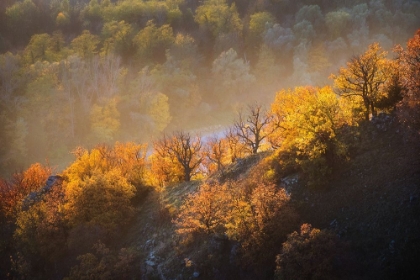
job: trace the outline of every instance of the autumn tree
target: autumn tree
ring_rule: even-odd
[[[147,182],[151,185],[163,189],[167,183],[182,182],[184,179],[183,169],[181,165],[177,161],[174,155],[162,155],[158,152],[154,152],[148,159],[149,164],[150,162],[150,173],[147,177]]]
[[[49,35],[45,33],[43,34],[36,34],[32,36],[30,41],[25,50],[26,57],[29,63],[32,64],[39,60],[41,61],[46,60],[47,56],[47,53],[49,45],[51,39]]]
[[[190,181],[192,176],[195,175],[203,159],[201,153],[202,145],[201,138],[197,136],[194,139],[189,133],[181,131],[173,132],[172,136],[165,135],[162,139],[154,143],[154,149],[156,154],[163,158],[168,158],[176,160],[172,164],[178,165],[182,168],[184,181]]]
[[[103,99],[101,104],[93,104],[90,115],[91,124],[91,128],[93,133],[95,137],[101,141],[106,142],[112,142],[118,131],[120,126],[119,118],[120,114],[117,108],[117,103],[116,99],[108,99],[110,100]]]
[[[242,112],[239,113],[238,118],[235,122],[234,127],[237,135],[240,141],[244,143],[248,148],[252,154],[256,154],[261,147],[265,140],[272,132],[269,127],[272,117],[263,109],[262,105],[256,104],[248,107],[248,113],[245,117]]]
[[[236,129],[234,127],[230,127],[225,133],[225,137],[227,142],[228,148],[228,154],[230,159],[230,163],[234,163],[237,159],[241,158],[248,154],[249,151],[243,141],[238,137]]]
[[[313,227],[309,224],[303,224],[300,228],[300,232],[293,232],[287,237],[287,241],[283,244],[281,252],[276,258],[276,279],[340,279],[335,263],[344,252],[343,250],[345,246],[340,241],[334,233],[327,230],[321,230]]]
[[[262,40],[265,32],[269,27],[272,27],[275,22],[275,17],[274,19],[273,15],[266,11],[262,12],[259,12],[255,13],[250,16],[249,27],[249,44],[252,46],[258,45]]]
[[[71,45],[72,48],[80,57],[85,58],[89,58],[94,57],[92,56],[98,52],[97,48],[100,42],[98,36],[91,34],[88,30],[84,30],[81,35],[72,40]]]
[[[403,99],[399,113],[401,119],[409,125],[413,125],[418,128],[420,124],[419,122],[420,110],[420,39],[420,30],[417,31],[413,38],[410,38],[407,43],[407,49],[405,50],[401,47],[398,48],[398,52],[400,56],[401,64],[400,71],[401,69],[401,83],[404,88]]]
[[[226,3],[226,0],[208,0],[203,2],[203,4],[197,8],[194,19],[200,26],[202,28],[206,29],[211,32],[214,37],[222,33],[241,32],[242,26],[241,20],[237,11],[236,7],[234,3],[230,6]]]
[[[138,58],[143,59],[147,61],[151,59],[155,61],[161,62],[164,61],[165,55],[165,50],[169,48],[173,43],[175,39],[173,34],[173,30],[171,26],[167,24],[157,27],[155,23],[151,20],[147,22],[146,27],[139,31],[133,40],[134,44],[137,49],[137,54]]]
[[[275,100],[272,105],[271,112],[273,115],[273,120],[270,126],[274,126],[275,131],[269,138],[270,143],[281,150],[283,154],[291,153],[290,164],[294,165],[298,164],[309,177],[313,184],[321,178],[320,174],[326,175],[331,172],[331,168],[336,161],[346,156],[346,145],[340,138],[340,128],[344,126],[353,124],[352,112],[347,99],[339,98],[337,96],[330,87],[319,88],[303,87],[299,87],[292,90],[283,90],[277,93]]]
[[[405,63],[404,81],[407,88],[409,90],[416,93],[420,92],[420,29],[416,31],[414,36],[408,40],[407,45],[407,50],[403,54],[403,63]]]
[[[82,279],[88,278],[93,279],[129,278],[136,274],[138,270],[136,263],[137,254],[133,248],[122,248],[118,251],[111,250],[102,242],[99,241],[93,245],[94,253],[90,252],[76,257],[79,264],[72,267],[69,276],[64,278],[65,280]]]
[[[103,48],[102,49],[102,53],[107,54],[112,52],[120,55],[127,59],[135,53],[135,47],[133,41],[134,34],[133,27],[129,24],[124,21],[116,22],[118,21],[112,21],[104,24],[102,31],[102,35],[105,39]]]
[[[127,179],[121,175],[121,171],[114,169],[104,172],[98,170],[92,170],[90,176],[79,177],[75,177],[71,174],[67,175],[72,169],[71,165],[69,170],[64,172],[64,176],[69,179],[66,180],[65,188],[66,202],[64,206],[66,216],[71,227],[76,227],[80,225],[96,225],[101,227],[109,234],[116,233],[116,230],[122,226],[126,225],[134,213],[134,209],[130,202],[135,194],[135,187],[127,181]]]
[[[61,180],[55,180],[48,188],[44,188],[36,193],[32,193],[24,200],[24,204],[16,219],[16,229],[14,233],[14,237],[17,248],[31,264],[33,270],[31,274],[37,273],[35,269],[45,269],[47,265],[52,265],[58,261],[59,257],[65,252],[64,248],[66,244],[67,230],[66,221],[63,210],[65,197],[61,182]]]
[[[152,127],[155,131],[159,132],[163,132],[166,127],[168,126],[172,119],[170,112],[170,105],[168,102],[169,99],[168,96],[159,92],[154,94],[145,94],[142,99],[144,103],[141,105],[148,109],[145,110],[150,118]]]
[[[217,172],[223,172],[227,164],[230,163],[229,159],[229,155],[228,138],[223,138],[211,137],[207,142],[204,151],[205,158],[203,161],[207,168],[210,173]]]
[[[39,28],[38,24],[40,19],[39,16],[39,10],[32,0],[25,0],[23,1],[14,1],[15,3],[7,8],[5,13],[6,21],[9,31],[13,34],[17,35],[14,40],[18,41],[19,43],[29,38]]]
[[[206,234],[222,234],[223,232],[226,215],[228,211],[228,204],[229,198],[226,185],[210,185],[206,184],[201,186],[198,192],[188,196],[180,209],[180,212],[174,222],[177,227],[177,232],[182,235],[205,233]]]
[[[104,144],[97,146],[90,151],[79,147],[72,152],[76,156],[76,160],[66,169],[66,175],[69,181],[78,180],[81,178],[88,177],[95,173],[105,173],[113,170],[117,170],[132,184],[136,186],[144,185],[144,180],[143,176],[146,168],[146,154],[147,146],[144,144],[138,144],[131,142],[124,143],[116,142],[113,147]]]
[[[283,188],[278,188],[272,184],[266,184],[260,183],[253,188],[248,200],[246,199],[241,203],[237,203],[232,215],[229,215],[231,225],[234,220],[238,229],[234,236],[241,244],[241,250],[242,260],[244,265],[250,265],[259,273],[263,274],[264,269],[270,269],[270,264],[274,256],[273,251],[269,249],[280,245],[285,236],[295,225],[297,216],[290,204],[290,197]],[[234,228],[230,228],[228,232],[232,233]]]
[[[376,104],[381,97],[382,96],[387,94],[384,85],[390,74],[390,64],[386,57],[387,53],[380,47],[378,43],[375,43],[370,45],[367,51],[363,54],[353,58],[350,62],[347,63],[347,68],[341,67],[338,75],[331,75],[334,80],[335,86],[343,97],[356,97],[362,100],[365,112],[365,120],[369,120],[370,113],[374,116],[376,115]]]
[[[4,180],[0,180],[0,200],[2,201],[0,209],[6,217],[14,219],[20,211],[22,206],[23,200],[32,192],[36,192],[40,190],[45,184],[52,171],[50,167],[36,163],[31,165],[28,169],[23,172],[15,173],[10,181]]]
[[[125,143],[116,142],[113,149],[111,151],[110,160],[112,160],[114,166],[120,170],[122,175],[132,184],[137,188],[138,193],[139,189],[145,185],[146,162],[146,158],[147,144],[137,144],[133,142],[129,142]]]
[[[284,189],[277,189],[275,185],[256,184],[250,191],[242,184],[229,182],[222,185],[214,184],[203,184],[197,192],[188,196],[181,207],[178,216],[173,221],[177,229],[177,233],[188,240],[199,234],[203,234],[207,236],[216,236],[240,243],[240,255],[238,260],[245,266],[251,265],[257,271],[261,273],[261,269],[266,268],[267,262],[271,263],[275,255],[266,253],[274,246],[280,246],[280,241],[295,223],[295,215],[288,203],[290,199]]]

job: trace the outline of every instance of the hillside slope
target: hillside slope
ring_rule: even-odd
[[[360,273],[363,279],[419,279],[420,271],[417,265],[420,254],[420,146],[417,139],[404,133],[402,129],[395,124],[385,128],[369,124],[368,131],[361,140],[362,146],[350,162],[338,172],[330,183],[327,191],[309,191],[298,187],[293,194],[296,202],[299,206],[298,210],[304,222],[308,222],[319,228],[332,228],[345,239],[349,241],[357,254],[363,269]]]
[[[281,180],[289,183],[287,187],[291,194],[292,202],[298,213],[301,223],[309,223],[320,229],[330,229],[336,232],[342,240],[348,243],[352,257],[348,267],[355,273],[348,279],[419,279],[420,273],[417,262],[420,257],[420,148],[417,138],[407,134],[396,124],[389,123],[385,128],[370,124],[363,128],[358,145],[358,149],[352,152],[351,158],[345,165],[338,168],[324,190],[311,190],[304,186],[304,182],[298,179],[300,174],[289,176],[298,180]],[[233,268],[229,260],[233,253],[233,248],[216,239],[192,246],[190,250],[184,249],[171,221],[184,198],[199,187],[200,182],[193,182],[169,187],[161,193],[150,191],[138,213],[137,219],[121,242],[125,246],[135,246],[140,253],[142,264],[142,272],[145,279],[190,279],[198,277],[208,279],[203,269],[214,264],[204,264],[208,254],[214,254],[215,264],[222,263],[224,267],[211,267],[219,279],[244,279],[243,271]],[[248,159],[230,168],[233,180],[246,177],[247,171],[258,163],[264,155]],[[278,252],[282,248],[272,248]]]

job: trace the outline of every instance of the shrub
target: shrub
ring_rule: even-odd
[[[338,259],[340,251],[343,247],[336,236],[332,232],[325,230],[321,230],[314,228],[309,224],[303,224],[300,229],[300,233],[295,231],[288,236],[287,240],[283,245],[281,252],[276,258],[276,279],[339,279],[339,275],[334,263]]]

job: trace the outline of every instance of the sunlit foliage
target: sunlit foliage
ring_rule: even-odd
[[[64,210],[65,197],[62,187],[61,182],[55,182],[48,190],[46,189],[37,193],[31,193],[24,201],[23,209],[19,213],[16,220],[16,229],[14,236],[17,246],[27,259],[31,261],[34,268],[46,261],[51,264],[54,260],[66,251],[56,249],[65,247],[67,232],[66,220]]]
[[[71,226],[74,227],[80,224],[92,224],[101,226],[107,231],[112,232],[116,231],[120,226],[125,225],[133,214],[133,208],[130,203],[135,194],[135,187],[129,183],[126,178],[122,176],[119,170],[114,169],[100,174],[99,170],[92,172],[89,177],[83,177],[69,181],[65,187],[67,202],[65,205],[66,216]]]
[[[113,148],[105,145],[100,145],[90,151],[84,149],[80,147],[73,152],[77,159],[66,169],[65,174],[69,182],[76,181],[91,176],[96,173],[106,173],[113,170],[118,170],[118,173],[131,183],[140,186],[144,183],[142,177],[145,171],[145,165],[146,145],[136,144],[131,142],[125,143],[121,143],[117,142]]]
[[[8,181],[4,180],[0,180],[0,190],[1,210],[4,215],[9,218],[15,218],[21,210],[22,204],[25,198],[32,192],[36,192],[40,190],[44,185],[48,177],[51,175],[52,171],[50,167],[46,166],[37,163],[32,165],[26,170],[24,172],[16,173],[12,176],[12,179]]]
[[[400,117],[407,125],[415,127],[418,131],[420,127],[420,77],[420,30],[417,30],[416,34],[408,41],[406,51],[400,47],[398,51],[401,59],[401,82],[405,89],[401,106],[401,110],[399,112]]]
[[[278,184],[285,174],[297,171],[311,185],[326,184],[334,167],[350,156],[347,139],[356,139],[349,131],[378,112],[397,112],[398,120],[419,131],[419,30],[408,42],[406,50],[399,48],[397,59],[391,59],[384,50],[406,40],[418,26],[419,2],[410,0],[392,1],[298,1],[154,0],[2,0],[0,6],[0,77],[0,171],[7,176],[15,170],[24,170],[32,161],[46,158],[61,168],[68,163],[67,152],[80,144],[95,148],[88,150],[79,148],[74,151],[76,158],[62,174],[63,181],[49,189],[44,187],[52,169],[37,164],[0,182],[0,278],[62,279],[67,264],[79,263],[70,271],[70,279],[136,278],[140,270],[131,250],[121,250],[120,255],[111,247],[112,239],[129,224],[149,185],[158,186],[157,190],[177,189],[176,183],[201,179],[211,174],[212,184],[204,183],[197,192],[188,196],[174,219],[177,233],[183,236],[223,240],[231,249],[229,265],[255,271],[256,278],[272,277],[275,251],[293,226],[296,218],[290,204],[290,196]],[[301,231],[290,236],[277,260],[279,278],[335,278],[330,265],[336,241],[331,234],[303,225]],[[222,136],[193,137],[190,131],[198,127],[226,123],[237,109],[257,99],[266,106],[275,91],[300,84],[311,85],[326,83],[327,74],[347,61],[350,53],[358,54],[333,76],[337,95],[329,88],[298,87],[292,90],[279,90],[269,115],[258,105],[239,115],[231,128]],[[94,146],[98,143],[112,143],[122,139],[155,142],[153,151],[133,142]],[[246,165],[261,157],[249,173]],[[217,183],[237,176],[239,182]],[[274,152],[258,153],[269,148],[268,141]],[[176,129],[186,130],[160,136]],[[301,267],[293,266],[297,259]]]
[[[177,227],[177,231],[186,241],[201,235],[223,237],[227,238],[240,244],[240,258],[244,265],[250,265],[257,269],[261,265],[272,261],[274,254],[268,254],[269,248],[280,245],[280,241],[294,223],[295,215],[288,203],[290,199],[284,189],[278,189],[273,185],[258,184],[248,191],[243,185],[236,183],[227,183],[223,185],[215,184],[211,185],[205,184],[201,186],[197,193],[191,194],[187,197],[180,209],[177,218],[173,221]]]
[[[371,113],[374,117],[377,114],[376,109],[376,103],[380,100],[382,96],[387,95],[384,85],[389,78],[392,70],[392,66],[386,57],[387,53],[380,47],[378,43],[373,43],[365,53],[352,59],[351,61],[347,63],[347,68],[340,68],[339,75],[332,75],[335,85],[343,97],[356,97],[362,100],[365,113],[365,119],[369,120]]]
[[[211,185],[202,185],[198,193],[189,195],[183,205],[181,206],[180,213],[175,222],[178,228],[177,232],[182,235],[194,233],[217,234],[222,234],[223,232],[226,215],[228,211],[229,195],[228,196],[227,186]]]
[[[271,144],[284,152],[292,152],[290,165],[296,164],[301,167],[304,172],[309,175],[311,181],[316,184],[317,180],[322,179],[318,176],[324,176],[330,173],[333,162],[346,155],[346,145],[342,142],[338,136],[340,129],[345,126],[353,124],[351,108],[348,104],[345,99],[339,99],[330,87],[319,88],[305,87],[300,87],[289,91],[284,90],[277,93],[276,97],[271,109],[274,119],[271,125],[275,131],[270,138]]]

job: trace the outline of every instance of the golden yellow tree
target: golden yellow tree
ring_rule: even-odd
[[[133,185],[128,182],[126,178],[122,176],[120,170],[114,169],[103,173],[96,170],[89,177],[85,176],[70,180],[65,185],[66,204],[64,206],[66,217],[72,227],[85,224],[90,225],[98,225],[108,232],[112,233],[120,227],[128,223],[134,213],[130,201],[135,196],[135,189]]]
[[[343,97],[356,97],[362,100],[365,112],[365,119],[368,121],[371,113],[374,117],[376,114],[376,103],[383,95],[387,95],[386,87],[384,85],[389,78],[392,72],[389,60],[386,59],[387,52],[383,51],[378,43],[374,43],[369,46],[367,51],[363,54],[353,58],[347,63],[347,67],[340,68],[338,75],[334,75],[330,76],[334,79],[335,86]]]
[[[269,139],[273,146],[277,147],[284,153],[291,153],[293,164],[297,163],[313,180],[321,174],[325,175],[329,173],[332,164],[336,158],[344,156],[346,152],[346,148],[343,142],[341,142],[337,136],[341,127],[345,125],[351,125],[353,122],[351,108],[346,101],[335,94],[330,87],[319,88],[305,87],[299,87],[292,90],[283,90],[277,93],[276,97],[271,109],[273,116],[273,122],[270,124],[275,127],[275,132],[271,135]]]

